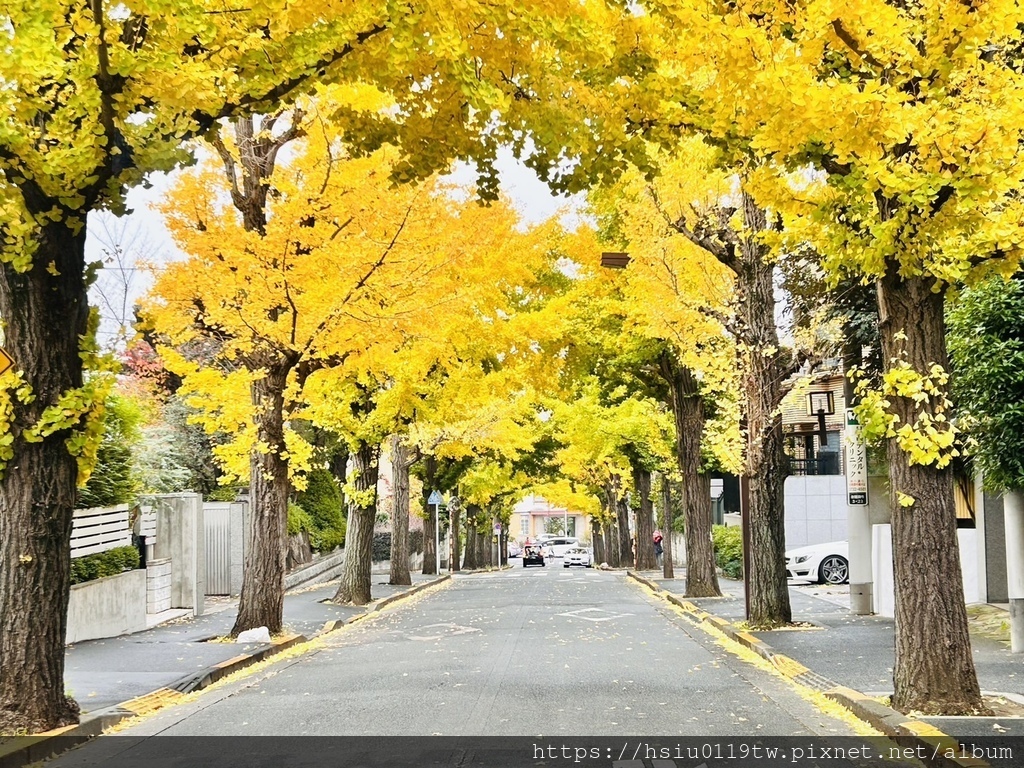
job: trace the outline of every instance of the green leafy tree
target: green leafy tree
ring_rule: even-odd
[[[1024,651],[1024,563],[1021,558],[1024,545],[1024,280],[1018,275],[1013,279],[991,278],[961,293],[952,303],[948,316],[948,343],[953,368],[952,391],[958,410],[959,426],[967,433],[967,451],[987,490],[1003,493],[1008,597],[1010,604],[1010,648],[1017,653]]]
[[[130,397],[114,394],[108,398],[103,419],[104,433],[97,452],[96,464],[86,484],[79,490],[77,506],[81,508],[105,507],[134,502],[142,486],[142,478],[138,468],[136,455],[142,436],[140,429],[143,413],[138,403]]]

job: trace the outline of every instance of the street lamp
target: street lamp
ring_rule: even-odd
[[[617,269],[625,269],[631,259],[628,253],[620,252],[603,252],[601,258],[601,266],[606,268]]]

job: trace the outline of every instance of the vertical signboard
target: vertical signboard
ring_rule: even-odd
[[[849,506],[868,505],[868,480],[867,451],[865,443],[859,437],[858,422],[853,409],[847,409],[844,436],[846,455],[846,470],[847,502]]]

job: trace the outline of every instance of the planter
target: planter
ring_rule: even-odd
[[[146,629],[147,582],[146,570],[138,569],[71,586],[67,622],[66,643],[70,644],[91,639],[113,637]]]

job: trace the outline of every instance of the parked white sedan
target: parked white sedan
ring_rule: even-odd
[[[841,541],[807,546],[790,550],[785,553],[787,573],[789,578],[828,584],[845,584],[849,578],[848,542]]]
[[[575,547],[567,550],[563,557],[563,567],[568,568],[571,566],[576,565],[589,568],[592,567],[592,557],[590,551],[585,548]]]

